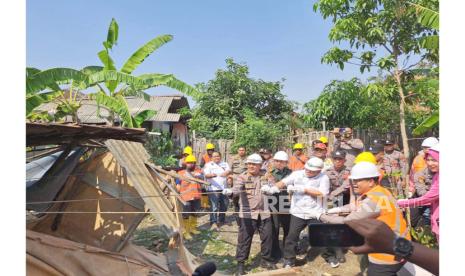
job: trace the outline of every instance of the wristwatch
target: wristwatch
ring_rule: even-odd
[[[413,246],[412,242],[402,237],[396,237],[394,240],[393,244],[393,248],[394,254],[398,257],[405,259],[409,257],[413,252],[414,247]]]

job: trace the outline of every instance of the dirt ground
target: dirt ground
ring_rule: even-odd
[[[202,233],[194,236],[194,239],[185,242],[185,246],[189,249],[192,254],[197,257],[199,263],[210,261],[215,262],[219,271],[227,275],[235,274],[237,264],[234,257],[236,251],[238,228],[232,216],[227,215],[227,224],[221,227],[220,231],[215,231],[209,230],[209,215],[204,215],[199,218],[199,229]],[[346,262],[341,264],[336,268],[331,268],[321,256],[321,252],[315,248],[311,248],[297,257],[297,265],[302,272],[296,275],[358,275],[360,271],[358,257],[350,252],[345,254]],[[167,248],[168,239],[160,229],[155,219],[151,216],[147,216],[137,229],[132,239],[133,243],[140,245],[157,252],[164,252]],[[246,268],[249,273],[261,272],[266,270],[259,266],[260,262],[260,241],[258,233],[254,236],[249,260],[246,263]],[[304,248],[308,246],[308,242],[305,236],[300,243]],[[282,269],[282,263],[278,263],[277,267]]]

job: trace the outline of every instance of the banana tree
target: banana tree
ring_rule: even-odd
[[[422,25],[426,27],[432,28],[435,32],[434,34],[420,38],[419,42],[422,47],[427,50],[431,52],[433,56],[438,57],[439,55],[439,36],[437,33],[439,30],[439,12],[432,10],[420,5],[408,2],[409,4],[415,7],[418,17],[418,22]],[[432,114],[427,118],[418,126],[413,130],[413,134],[417,136],[421,135],[439,124],[439,112],[437,111]]]
[[[97,54],[103,66],[88,66],[80,70],[68,68],[54,68],[42,71],[34,68],[28,68],[26,72],[26,101],[28,118],[43,118],[49,115],[34,112],[35,108],[46,102],[54,101],[58,103],[55,119],[60,116],[71,115],[74,121],[78,122],[77,111],[81,105],[81,100],[77,96],[80,91],[93,87],[97,88],[97,92],[91,93],[90,97],[95,99],[99,107],[102,106],[108,109],[110,113],[110,121],[113,125],[117,115],[125,127],[139,127],[146,119],[155,116],[155,110],[143,110],[131,115],[125,96],[132,96],[140,97],[148,100],[150,96],[144,90],[161,85],[172,88],[192,97],[198,93],[195,88],[179,80],[171,74],[162,74],[154,73],[135,76],[132,73],[145,59],[157,49],[173,39],[171,35],[162,35],[151,40],[136,51],[118,71],[110,54],[110,50],[117,44],[118,36],[118,23],[112,18],[108,32],[107,39],[103,43],[104,49]],[[65,89],[61,88],[65,84],[69,93],[65,93]]]
[[[147,100],[151,97],[144,90],[162,85],[172,88],[191,96],[195,95],[197,92],[193,87],[179,80],[170,74],[160,74],[154,73],[141,75],[136,77],[132,75],[133,71],[150,55],[156,50],[173,39],[172,35],[161,35],[151,40],[134,52],[118,71],[113,60],[109,53],[118,42],[119,28],[115,19],[112,19],[109,27],[106,41],[103,42],[104,49],[97,54],[103,65],[102,67],[97,66],[89,67],[87,71],[89,80],[89,85],[95,84],[98,89],[96,93],[90,95],[96,99],[97,104],[104,106],[110,110],[110,121],[114,124],[115,114],[120,117],[123,125],[130,127],[139,126],[146,119],[152,117],[156,112],[152,110],[144,110],[132,116],[125,98],[127,96],[134,96],[143,98]]]

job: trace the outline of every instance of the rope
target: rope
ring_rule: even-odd
[[[173,214],[173,211],[163,211],[165,212],[157,211],[99,211],[101,212],[93,211],[36,211],[31,212],[37,214]],[[203,211],[199,211],[195,212],[189,211],[185,212],[181,211],[180,214],[250,214],[260,212],[260,214],[291,214],[288,212],[279,212],[263,211],[251,212],[229,211],[219,212]],[[302,212],[300,213],[293,213],[293,215],[300,214],[304,215],[309,213]]]
[[[43,204],[58,203],[79,202],[95,201],[106,200],[115,200],[134,199],[153,198],[164,197],[168,197],[179,196],[176,194],[171,194],[167,195],[156,195],[138,196],[116,197],[95,198],[89,199],[91,198],[85,199],[80,199],[60,200],[48,201],[44,201],[26,202],[26,205]],[[223,192],[221,191],[213,191],[211,192],[206,192],[198,193],[202,195],[216,194],[220,194]],[[186,192],[181,192],[183,193],[178,194],[182,195]],[[282,189],[281,191],[286,191],[286,189]]]

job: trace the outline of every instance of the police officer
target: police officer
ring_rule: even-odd
[[[266,148],[263,148],[259,150],[259,153],[260,155],[263,160],[262,166],[261,168],[262,172],[266,173],[271,171],[272,169],[272,152],[271,150]]]
[[[407,163],[404,154],[399,151],[394,149],[394,141],[387,139],[384,144],[384,155],[383,159],[385,171],[391,185],[397,188],[397,192],[401,194],[403,190],[402,183],[402,179],[405,179],[407,170]]]
[[[333,162],[333,166],[324,173],[329,177],[330,183],[330,193],[328,197],[331,200],[333,200],[333,206],[341,206],[350,203],[350,186],[348,176],[349,178],[350,171],[345,165],[346,158],[345,160],[346,155],[345,151],[339,150],[335,150],[332,155]]]
[[[237,149],[237,154],[231,157],[229,161],[229,165],[231,169],[231,173],[228,177],[228,185],[229,187],[233,187],[234,183],[233,179],[237,177],[239,175],[247,171],[246,160],[247,158],[246,153],[246,149],[243,145]],[[240,221],[238,213],[239,211],[239,196],[235,196],[232,201],[233,201],[234,210],[235,214],[234,215],[237,225],[239,226]]]
[[[289,195],[285,189],[282,190],[276,189],[276,193],[273,194],[271,190],[265,186],[261,188],[267,196],[268,200],[268,204],[271,212],[278,212],[278,214],[272,214],[272,227],[273,243],[272,250],[274,259],[278,260],[282,258],[282,254],[279,243],[279,231],[281,226],[283,229],[283,248],[289,232],[290,222],[289,208],[290,206]],[[292,171],[287,166],[289,158],[287,153],[283,151],[277,151],[273,158],[273,168],[270,172],[266,174],[271,186],[280,181],[292,173]]]
[[[236,259],[238,263],[237,272],[240,276],[245,274],[245,269],[244,262],[248,259],[254,233],[258,230],[261,241],[261,266],[268,269],[276,269],[275,263],[279,260],[273,259],[272,252],[272,234],[271,219],[269,211],[265,203],[265,197],[261,190],[263,186],[268,186],[268,181],[264,175],[260,170],[263,162],[262,158],[257,154],[253,154],[248,156],[246,161],[247,165],[247,171],[239,175],[235,180],[235,184],[232,189],[228,188],[223,190],[224,195],[239,195],[240,213],[239,211],[240,221],[238,239],[236,254]]]
[[[342,206],[350,203],[350,185],[349,180],[350,170],[344,165],[346,160],[345,158],[346,154],[345,151],[337,150],[332,153],[333,166],[329,169],[324,172],[329,177],[330,183],[330,193],[327,199],[332,200],[333,206]],[[334,268],[339,266],[339,263],[342,263],[346,261],[345,257],[341,248],[326,248],[326,249],[322,256],[326,261],[328,263]]]
[[[380,170],[381,177],[380,183],[383,187],[390,188],[391,188],[389,178],[386,174],[386,171],[384,163],[384,146],[381,144],[375,144],[369,147],[369,152],[370,152],[374,155],[377,168]]]
[[[422,170],[414,174],[413,180],[415,189],[413,194],[413,198],[420,197],[426,194],[430,190],[434,173],[427,167]],[[411,220],[412,226],[415,227],[425,225],[430,225],[430,206],[421,206],[420,207],[410,208]]]
[[[345,166],[350,170],[354,164],[355,158],[362,150],[363,152],[364,146],[363,141],[359,139],[354,139],[352,136],[352,128],[336,128],[333,132],[336,139],[334,145],[334,150],[346,150],[346,159]]]

